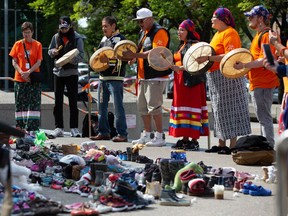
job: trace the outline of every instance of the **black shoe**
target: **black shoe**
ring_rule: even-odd
[[[222,150],[223,147],[217,146],[212,146],[212,148],[210,149],[205,150],[206,153],[216,153]]]
[[[231,149],[229,147],[226,146],[222,147],[222,148],[219,152],[218,150],[218,154],[223,154],[230,155],[231,153]]]
[[[140,163],[147,164],[148,163],[149,164],[153,164],[153,160],[148,158],[147,156],[139,155],[136,159],[136,163]]]
[[[175,146],[173,146],[170,148],[177,149],[183,149],[184,144],[183,140],[178,140]]]
[[[184,143],[183,145],[183,149],[187,151],[198,151],[199,149],[199,144],[196,140],[196,142],[192,140],[192,141],[187,142],[189,143]]]

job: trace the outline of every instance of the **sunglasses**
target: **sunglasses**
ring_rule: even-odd
[[[138,20],[139,25],[140,24],[143,24],[146,19],[147,18]]]

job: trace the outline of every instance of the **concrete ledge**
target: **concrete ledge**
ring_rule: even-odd
[[[141,117],[137,112],[136,97],[130,93],[124,92],[124,107],[126,112],[128,129],[129,139],[135,139],[139,138],[143,125]],[[6,92],[0,91],[0,119],[11,125],[15,125],[15,101],[13,92]],[[52,92],[45,92],[45,95],[42,94],[41,101],[41,128],[49,129],[50,130],[54,129],[54,115],[53,117],[54,99],[53,101],[54,93]],[[64,113],[65,131],[70,131],[69,124],[69,108],[67,105],[63,105]],[[272,115],[275,123],[276,122],[280,112],[280,105],[273,104],[272,109]],[[163,128],[166,132],[169,127],[169,112],[163,112]],[[210,104],[210,101],[207,101],[208,105],[209,123],[211,129],[213,129],[213,117]],[[85,113],[79,111],[79,130],[82,130],[82,126]],[[251,119],[252,121],[256,119],[253,106],[250,103],[249,108]],[[164,99],[164,103],[163,106],[168,109],[170,108],[172,101],[171,99]],[[114,109],[112,101],[110,102],[108,108],[108,109],[114,113]],[[81,109],[86,110],[86,109],[82,102],[78,102],[78,107]],[[97,104],[93,103],[92,108],[93,112],[97,111]],[[92,92],[92,96],[96,99],[96,92]],[[63,101],[68,104],[67,96]]]

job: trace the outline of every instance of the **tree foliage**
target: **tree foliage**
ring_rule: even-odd
[[[101,21],[104,16],[112,15],[117,18],[119,27],[122,33],[130,40],[136,42],[138,38],[139,27],[136,22],[132,20],[135,16],[137,10],[143,7],[148,7],[153,11],[153,15],[159,23],[169,29],[172,37],[171,44],[171,49],[175,49],[179,42],[178,41],[176,31],[180,22],[186,19],[192,19],[196,26],[196,30],[199,32],[202,41],[209,42],[214,32],[211,26],[211,18],[213,13],[220,5],[230,9],[235,19],[236,24],[236,28],[239,32],[242,38],[243,46],[248,46],[252,38],[253,33],[249,29],[243,12],[249,10],[255,5],[262,4],[269,9],[272,15],[271,26],[276,23],[282,34],[287,35],[287,23],[286,18],[288,5],[287,0],[222,0],[215,1],[207,0],[171,0],[167,1],[157,0],[92,0],[48,0],[34,0],[29,6],[42,12],[47,19],[51,21],[52,17],[56,27],[59,16],[65,14],[70,15],[75,22],[81,18],[86,17],[88,22],[88,27],[84,28],[78,27],[76,22],[76,29],[81,33],[86,35],[85,47],[89,54],[93,53],[95,47],[97,47],[102,37]]]

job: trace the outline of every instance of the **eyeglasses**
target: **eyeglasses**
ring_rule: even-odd
[[[146,19],[145,17],[144,19],[142,19],[138,20],[139,25],[140,24],[143,24]]]

